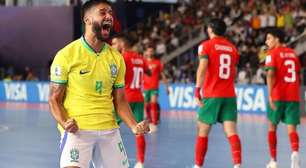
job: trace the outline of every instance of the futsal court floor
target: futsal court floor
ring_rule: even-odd
[[[55,168],[59,167],[59,135],[56,128],[56,125],[49,111],[47,104],[2,103],[0,103],[0,168]],[[146,135],[147,151],[145,165],[146,168],[191,168],[193,164],[195,136],[196,130],[196,112],[161,111],[161,122],[157,133]],[[242,168],[265,168],[266,163],[269,161],[268,149],[266,141],[267,127],[265,115],[241,114],[239,116],[238,130],[241,137],[243,152],[243,163]],[[204,168],[228,168],[232,167],[230,148],[228,142],[223,133],[222,126],[219,124],[213,127],[209,139],[209,143],[207,155]],[[281,123],[278,130],[278,160],[279,168],[290,168],[290,147],[288,139],[286,127]],[[135,163],[135,142],[134,137],[124,124],[121,127],[121,134],[129,157],[131,168]],[[306,168],[306,122],[303,117],[302,122],[299,128],[300,138],[300,155],[302,164],[301,168]]]

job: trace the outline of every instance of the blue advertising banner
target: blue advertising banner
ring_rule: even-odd
[[[2,82],[1,80],[0,85],[0,101],[20,102],[39,103],[47,102],[48,101],[49,89],[49,83],[47,82]]]
[[[48,101],[49,89],[49,82],[6,82],[0,81],[0,101],[18,102],[41,103],[45,103]],[[169,88],[171,93],[168,96],[163,84],[160,86],[159,93],[159,99],[160,105],[163,110],[182,110],[193,111],[197,109],[197,106],[194,100],[194,84],[171,84]],[[268,99],[266,86],[262,85],[236,85],[237,107],[239,112],[256,113],[265,113],[268,107],[266,106]],[[301,105],[304,106],[304,101],[301,101]],[[300,94],[302,95],[302,100],[304,100],[304,94]],[[304,109],[301,110],[304,111]]]
[[[170,94],[167,96],[166,91],[163,85],[160,86],[159,102],[162,109],[169,110],[196,110],[197,106],[194,100],[194,84],[174,84],[170,86]],[[236,89],[237,101],[237,107],[239,112],[258,113],[265,113],[266,111],[267,95],[267,91],[266,86],[258,85],[237,85],[235,89]]]

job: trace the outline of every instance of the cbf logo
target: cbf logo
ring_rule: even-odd
[[[112,79],[113,78],[117,76],[117,74],[118,70],[116,65],[115,64],[111,64],[110,66],[111,74]]]
[[[62,71],[60,66],[55,66],[54,71],[55,76],[61,76],[62,75]]]
[[[70,154],[71,162],[79,162],[79,150],[75,148],[74,148],[70,150]]]

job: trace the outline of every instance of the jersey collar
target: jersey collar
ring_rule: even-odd
[[[101,53],[107,49],[108,47],[108,45],[105,41],[104,45],[99,52],[95,52],[95,51],[88,43],[85,39],[84,35],[82,35],[81,38],[81,42],[84,47],[91,52],[99,55]]]

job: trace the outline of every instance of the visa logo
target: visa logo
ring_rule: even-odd
[[[237,98],[237,108],[239,112],[248,112],[265,113],[267,109],[267,91],[266,87],[256,87],[250,86],[246,87],[237,85],[235,89]],[[197,109],[197,105],[195,101],[194,100],[194,85],[170,85],[169,87],[170,91],[170,95],[163,95],[165,94],[160,95],[160,102],[164,102],[166,104],[164,108],[169,108],[169,110],[195,110]]]
[[[169,88],[170,92],[169,97],[170,108],[183,108],[185,109],[196,108],[196,106],[197,106],[193,96],[194,94],[193,87],[191,86],[183,87],[185,86],[179,86],[175,87],[171,86]]]
[[[238,111],[249,112],[266,112],[267,104],[266,93],[264,87],[258,88],[257,89],[250,87],[236,87],[235,92],[236,90],[237,100],[237,105]]]
[[[27,93],[26,84],[22,83],[4,83],[5,92],[6,98],[7,100],[22,101],[26,101],[27,99]]]

